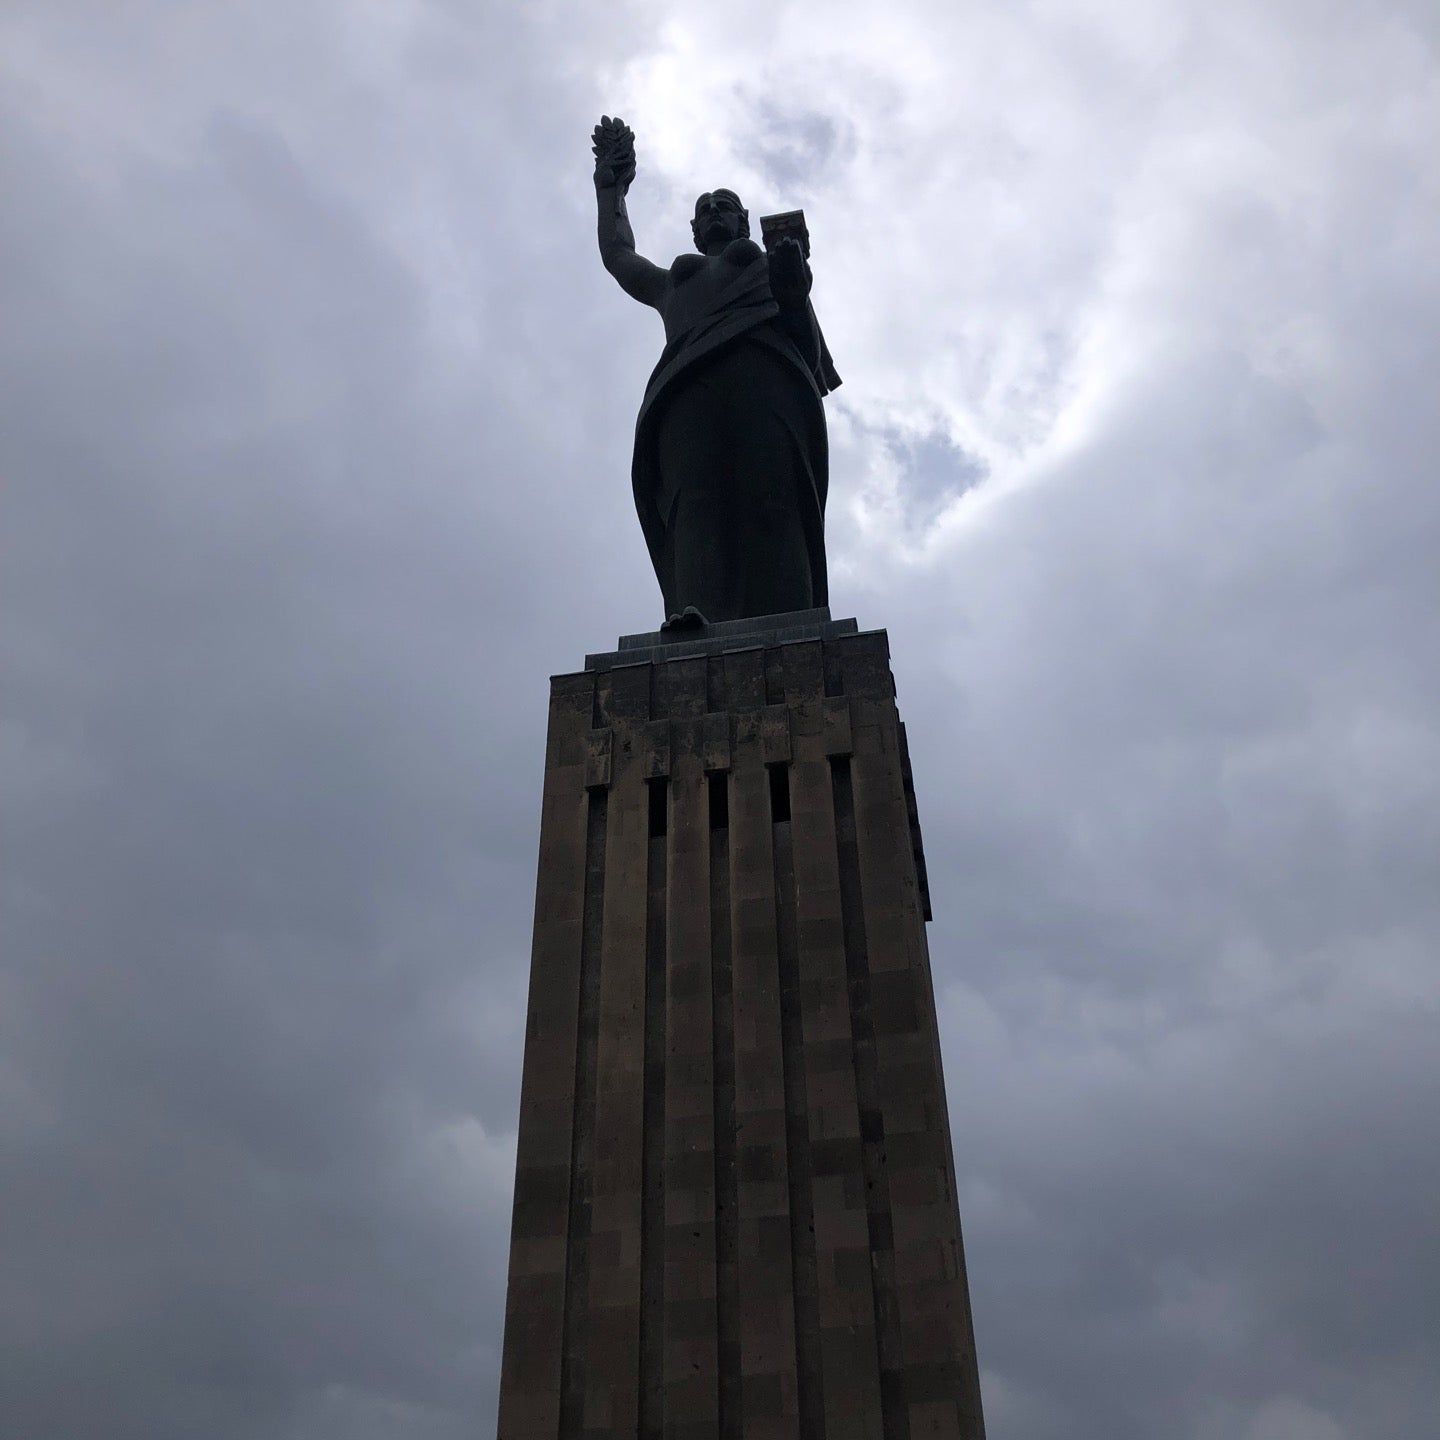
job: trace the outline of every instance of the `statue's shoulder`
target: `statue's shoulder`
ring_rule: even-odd
[[[670,266],[669,274],[672,285],[679,285],[706,267],[706,256],[693,252],[677,256]]]
[[[728,244],[722,253],[723,259],[737,268],[744,268],[763,256],[765,252],[752,240],[747,237],[741,237]]]

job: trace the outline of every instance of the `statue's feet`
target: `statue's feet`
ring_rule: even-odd
[[[702,628],[708,623],[705,617],[693,606],[687,606],[683,612],[669,616],[661,627],[661,632],[683,631]]]

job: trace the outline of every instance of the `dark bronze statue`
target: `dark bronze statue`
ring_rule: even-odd
[[[635,173],[634,134],[618,119],[603,118],[594,135],[599,247],[605,266],[629,295],[661,312],[666,345],[647,386],[637,423],[632,469],[635,503],[664,600],[669,628],[797,610],[828,604],[823,519],[828,480],[827,440],[822,398],[839,384],[809,299],[812,280],[803,218],[796,212],[763,221],[768,252],[750,239],[748,214],[734,192],[720,188],[697,199],[692,227],[697,253],[679,256],[666,270],[637,254],[624,200]]]

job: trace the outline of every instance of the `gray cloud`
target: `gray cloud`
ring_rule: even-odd
[[[681,249],[694,189],[727,177],[756,211],[804,203],[816,236],[817,302],[846,384],[832,405],[835,607],[890,629],[938,904],[932,933],[990,1433],[1030,1440],[1411,1440],[1440,1405],[1426,1344],[1435,1307],[1436,863],[1440,853],[1435,337],[1440,332],[1434,24],[1425,7],[1319,20],[1303,7],[1093,7],[1082,22],[1006,6],[847,8],[822,32],[775,4],[682,17],[651,6],[375,12],[311,0],[264,30],[223,9],[10,6],[1,24],[0,462],[10,543],[0,580],[0,785],[7,832],[0,1074],[6,1283],[0,1294],[0,1429],[29,1436],[319,1440],[488,1434],[495,1398],[547,674],[655,618],[652,584],[628,499],[628,436],[659,328],[617,293],[592,256],[586,132],[619,108],[641,136],[636,226],[654,256]]]

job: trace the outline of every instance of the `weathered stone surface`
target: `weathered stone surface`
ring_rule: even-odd
[[[928,909],[915,796],[884,636],[814,611],[686,632],[683,644],[637,635],[552,686],[500,1408],[500,1440],[674,1437],[678,1440],[981,1440],[983,1429],[925,928]]]

